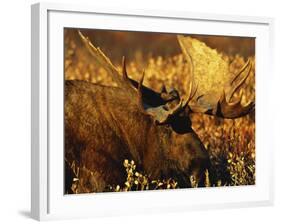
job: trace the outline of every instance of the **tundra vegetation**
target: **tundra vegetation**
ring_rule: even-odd
[[[145,171],[144,166],[133,159],[126,157],[116,165],[118,171],[108,167],[106,172],[112,172],[112,176],[117,172],[122,172],[122,184],[118,181],[97,188],[88,183],[94,175],[94,171],[73,157],[79,157],[79,150],[83,150],[83,142],[68,141],[67,139],[74,139],[72,132],[66,132],[66,144],[72,144],[71,148],[75,147],[75,153],[65,151],[65,193],[83,193],[105,191],[122,191],[168,189],[203,186],[210,187],[246,185],[255,185],[255,113],[253,109],[253,104],[255,97],[255,63],[254,40],[250,38],[203,36],[192,35],[179,41],[177,35],[169,34],[156,34],[110,31],[82,30],[82,33],[89,37],[92,43],[101,48],[102,55],[109,59],[120,74],[126,73],[130,80],[136,80],[131,83],[139,92],[142,85],[160,93],[163,98],[178,97],[178,104],[172,105],[174,109],[186,103],[192,106],[193,98],[202,99],[202,106],[205,100],[212,105],[216,105],[216,109],[202,110],[197,108],[200,113],[188,113],[194,131],[204,146],[208,155],[208,165],[199,166],[203,175],[202,180],[196,180],[200,176],[189,175],[187,184],[181,180],[168,175],[153,175]],[[65,29],[65,80],[82,80],[102,86],[118,86],[118,82],[103,63],[93,56],[88,46],[75,29]],[[76,120],[68,119],[73,110],[78,110],[79,104],[85,98],[83,94],[79,98],[66,95],[68,99],[77,100],[77,107],[69,105],[65,101],[66,119],[65,124],[67,129],[79,126]],[[67,81],[65,91],[79,93],[78,88],[86,88],[83,84]],[[223,110],[223,100],[228,97],[238,99],[238,104],[232,103],[231,111],[227,109]],[[161,122],[163,113],[158,111],[156,122]],[[231,85],[225,85],[229,79],[231,84],[236,83],[235,92]],[[91,138],[98,138],[94,130]],[[245,73],[241,78],[233,75]],[[208,94],[195,95],[208,90]],[[180,45],[184,43],[188,53]],[[177,96],[188,96],[188,100]],[[122,56],[126,56],[126,61],[122,60]],[[167,115],[163,125],[168,120]],[[107,147],[106,141],[102,147]],[[162,164],[158,161],[153,161],[157,164]],[[92,154],[86,154],[89,158]],[[89,108],[94,105],[87,105]],[[215,114],[220,116],[210,116]],[[221,96],[222,91],[225,95]],[[154,111],[150,112],[154,115]]]

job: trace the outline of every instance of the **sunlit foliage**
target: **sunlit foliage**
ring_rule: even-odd
[[[223,119],[212,116],[197,114],[191,114],[192,123],[192,127],[202,141],[210,155],[212,166],[212,170],[206,170],[205,174],[206,176],[205,184],[207,187],[212,186],[225,186],[248,185],[255,184],[255,113],[254,112],[244,117],[233,120]],[[240,49],[239,41],[231,42],[231,38],[225,39],[221,42],[214,43],[212,36],[197,37],[215,45],[219,50],[207,48],[205,44],[198,41],[194,41],[194,45],[190,47],[194,55],[194,71],[197,75],[197,81],[201,83],[201,88],[205,88],[205,85],[210,85],[214,80],[204,80],[204,74],[207,72],[213,72],[217,78],[223,82],[224,77],[230,74],[236,74],[248,59],[253,65],[251,73],[246,82],[236,95],[238,97],[243,95],[242,100],[244,103],[251,99],[255,99],[255,56],[252,47],[247,51],[247,41],[241,39],[241,43],[245,45],[243,49],[243,55],[231,53],[235,48]],[[139,81],[143,68],[146,72],[144,85],[159,91],[164,83],[169,88],[173,87],[183,94],[187,91],[186,83],[191,69],[184,62],[184,58],[180,51],[174,51],[170,55],[169,53],[156,55],[157,52],[149,53],[140,49],[134,49],[130,50],[128,54],[130,55],[127,61],[127,70],[130,77]],[[65,32],[65,79],[76,79],[85,80],[104,85],[115,85],[107,74],[105,70],[96,63],[84,47],[73,31]],[[167,189],[172,189],[177,188],[177,182],[171,179],[165,180],[152,180],[142,171],[138,169],[137,165],[132,161],[125,160],[123,163],[127,178],[126,182],[121,185],[108,186],[108,191],[121,191]],[[119,57],[120,52],[116,52],[116,42],[109,43],[107,38],[107,47],[104,51],[113,62],[117,68],[121,70],[121,57]],[[73,192],[76,193],[83,187],[79,181],[79,170],[83,172],[83,168],[79,168],[73,164],[69,164],[75,172],[75,177],[73,183]],[[126,32],[122,35],[118,32],[115,39],[125,36]],[[162,42],[166,44],[167,40],[163,38]],[[194,187],[196,187],[196,180],[194,180]],[[108,50],[112,46],[114,50]],[[219,85],[214,88],[221,88]],[[92,36],[96,33],[93,31]],[[165,48],[165,44],[161,47]],[[227,49],[231,48],[231,52]]]

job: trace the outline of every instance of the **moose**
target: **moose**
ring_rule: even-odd
[[[122,72],[119,72],[109,59],[100,49],[96,47],[79,31],[80,38],[95,60],[99,62],[118,86],[106,86],[79,80],[65,80],[65,160],[69,165],[74,161],[79,167],[83,167],[89,171],[90,175],[80,178],[86,188],[85,192],[103,192],[110,185],[123,184],[127,178],[122,164],[125,159],[134,160],[138,167],[154,179],[172,178],[176,180],[180,187],[191,187],[190,179],[191,175],[198,182],[198,186],[203,186],[205,171],[211,169],[209,154],[193,129],[190,117],[190,113],[202,113],[228,119],[234,119],[246,115],[254,109],[254,101],[242,105],[241,99],[233,100],[235,93],[249,76],[252,64],[248,61],[240,71],[231,78],[219,84],[219,88],[208,89],[200,88],[200,83],[196,85],[194,76],[189,78],[188,88],[185,95],[181,97],[177,90],[168,91],[165,87],[159,92],[143,85],[145,73],[144,71],[139,82],[129,78],[126,69],[126,62],[124,56],[122,63]],[[189,63],[192,72],[193,67],[192,58],[189,52],[189,36],[178,35],[178,39],[185,61]],[[69,185],[70,181],[66,179],[65,184]],[[69,186],[65,186],[66,190]]]

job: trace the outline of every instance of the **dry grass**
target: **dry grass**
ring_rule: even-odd
[[[212,164],[212,171],[207,171],[205,185],[208,186],[223,186],[248,185],[255,184],[255,112],[238,119],[233,120],[221,119],[216,117],[199,114],[194,114],[191,116],[193,128],[198,135],[208,151],[210,155]],[[181,94],[185,94],[186,86],[182,85],[186,80],[186,75],[189,69],[183,62],[183,56],[179,53],[172,55],[160,56],[152,56],[152,54],[145,54],[139,50],[130,53],[131,57],[127,61],[127,70],[130,77],[136,80],[140,79],[141,72],[145,67],[146,75],[144,85],[160,91],[162,84],[177,89]],[[76,36],[70,35],[66,31],[65,36],[65,79],[74,79],[87,80],[91,82],[106,85],[115,85],[107,74],[105,70],[95,63],[92,58]],[[109,191],[121,191],[138,190],[176,188],[178,184],[173,180],[150,180],[141,170],[137,170],[136,164],[132,161],[124,161],[124,170],[127,174],[127,180],[123,186],[109,186]],[[254,66],[249,77],[238,95],[243,94],[243,102],[255,98],[255,60],[254,55],[250,57],[246,58],[238,54],[233,55],[224,53],[226,52],[221,52],[223,56],[229,63],[229,71],[233,73],[237,72],[249,58]],[[113,61],[116,66],[121,70],[121,58],[114,58],[115,52],[105,52]],[[210,184],[209,175],[212,172],[212,177],[214,183]],[[218,49],[224,49],[224,46],[218,46]],[[75,180],[79,180],[79,176],[75,177]],[[227,44],[232,44],[228,40]],[[77,185],[77,181],[73,185]],[[235,46],[230,47],[235,48]]]

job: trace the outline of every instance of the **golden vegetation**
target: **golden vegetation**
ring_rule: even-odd
[[[223,119],[212,116],[197,114],[191,114],[192,123],[192,127],[204,144],[210,155],[213,171],[206,171],[206,175],[205,186],[223,186],[248,185],[255,184],[255,115],[253,111],[251,114],[234,120]],[[159,91],[164,83],[166,87],[172,87],[178,90],[182,95],[188,89],[186,85],[190,69],[184,62],[183,55],[179,53],[162,56],[161,55],[155,56],[149,53],[144,53],[138,49],[131,49],[130,56],[127,60],[127,70],[130,77],[138,81],[144,68],[146,73],[144,85]],[[197,56],[194,61],[194,72],[202,75],[198,79],[207,71],[211,70],[216,73],[218,78],[222,80],[224,76],[237,73],[248,59],[253,65],[250,76],[236,96],[242,96],[242,103],[255,98],[255,58],[253,54],[247,58],[242,55],[236,54],[228,54],[227,48],[231,43],[231,38],[228,37],[227,46],[223,46],[217,41],[217,49],[227,49],[218,53],[217,50],[207,50],[202,42],[195,42],[191,48]],[[77,37],[71,32],[65,32],[65,79],[75,79],[86,80],[95,83],[106,85],[115,85],[104,69],[97,64],[95,62]],[[109,186],[109,191],[121,191],[177,188],[177,184],[173,179],[165,180],[150,180],[143,171],[137,170],[135,162],[124,160],[124,170],[127,174],[127,179],[123,186]],[[116,67],[121,70],[121,59],[116,49],[103,52],[111,58]],[[219,57],[224,58],[220,65],[213,63],[215,57]],[[239,42],[235,41],[235,43],[230,46],[232,50],[236,46],[240,49]],[[75,177],[74,187],[79,183],[79,175]],[[205,35],[204,40],[209,39],[213,44],[211,36],[207,37]],[[212,172],[212,184],[210,181],[209,176]],[[208,56],[208,61],[204,61],[206,57],[204,54]],[[254,52],[251,47],[248,52]],[[213,80],[209,80],[209,84],[213,82]],[[215,88],[221,88],[220,85]],[[196,186],[196,180],[193,185]],[[113,42],[111,46],[115,46]]]
[[[142,172],[137,171],[135,162],[133,160],[129,161],[125,159],[123,165],[126,170],[127,178],[127,179],[123,186],[118,185],[114,186],[109,186],[109,191],[113,191],[117,192],[122,191],[126,191],[147,190],[168,189],[175,189],[177,186],[177,182],[171,179],[165,180],[151,180],[147,175],[140,173]]]

